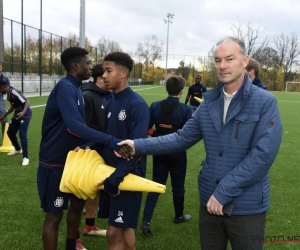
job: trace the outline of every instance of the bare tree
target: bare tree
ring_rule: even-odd
[[[145,66],[145,71],[148,72],[149,66],[152,65],[154,66],[156,61],[161,59],[162,58],[163,46],[163,42],[158,40],[157,36],[156,35],[152,35],[150,36],[146,36],[143,42],[141,42],[137,44],[137,48],[135,54],[139,59],[139,63],[142,60]]]
[[[274,38],[274,43],[277,49],[278,55],[278,65],[283,68],[284,74],[284,81],[286,81],[291,80],[292,72],[293,68],[297,62],[296,59],[300,52],[299,36],[292,32],[289,36],[285,36],[282,32],[282,34]]]
[[[108,53],[115,52],[122,52],[122,50],[118,42],[108,39],[110,38],[101,37],[98,41],[97,46],[98,50],[99,48],[101,52],[101,56],[103,56]]]
[[[278,64],[279,60],[278,52],[274,49],[270,47],[264,47],[257,49],[252,55],[252,57],[260,63],[261,67],[267,70],[274,67],[278,68]]]
[[[192,70],[191,64],[187,64],[187,66],[184,61],[185,60],[183,60],[179,62],[179,65],[177,69],[176,70],[176,75],[181,75],[184,79],[188,80],[189,74],[190,76],[191,68]]]
[[[3,0],[0,0],[0,62],[3,62],[4,56],[3,58],[4,50],[4,45],[3,28]]]
[[[263,37],[265,30],[261,30],[260,26],[255,27],[251,26],[251,21],[249,21],[246,25],[242,24],[238,19],[238,24],[233,24],[231,28],[232,31],[234,36],[244,41],[247,50],[247,54],[251,56],[256,51],[260,49],[261,51],[264,47],[268,46],[268,42],[269,38],[267,37]],[[260,47],[256,48],[257,44]]]

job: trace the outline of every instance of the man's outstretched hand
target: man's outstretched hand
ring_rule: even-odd
[[[116,152],[115,150],[115,155],[124,159],[128,160],[132,159],[134,154],[135,154],[134,141],[132,140],[125,140],[118,143],[118,146],[120,146],[120,148],[119,152]]]

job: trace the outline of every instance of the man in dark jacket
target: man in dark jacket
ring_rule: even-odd
[[[102,78],[103,70],[102,64],[95,64],[92,71],[93,82],[89,81],[88,83],[84,83],[81,87],[83,94],[85,105],[86,125],[96,130],[103,132],[105,128],[105,112],[104,107],[105,109],[106,100],[109,96],[110,92],[105,85]]]
[[[105,110],[106,98],[108,98],[110,92],[103,82],[102,76],[104,72],[102,64],[93,65],[92,73],[93,81],[89,81],[88,83],[84,83],[81,87],[83,94],[85,105],[86,125],[94,129],[99,131],[104,132],[105,128]],[[95,216],[98,208],[99,196],[95,199],[88,199],[85,205],[86,215],[86,221],[85,226],[83,230],[83,234],[91,236],[106,236],[106,230],[98,228],[95,224]]]
[[[265,89],[267,89],[267,87],[262,83],[258,77],[259,75],[260,70],[260,66],[258,62],[252,58],[250,58],[249,61],[248,65],[246,67],[246,71],[248,75],[252,81],[252,84],[258,87]]]
[[[194,97],[197,97],[202,99],[202,93],[206,91],[207,91],[206,87],[201,84],[201,76],[199,75],[198,74],[195,78],[195,84],[191,85],[188,90],[188,93],[185,102],[186,105],[189,101],[193,110],[195,111],[200,104]]]

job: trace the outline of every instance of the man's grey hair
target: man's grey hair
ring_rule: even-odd
[[[240,50],[242,54],[242,55],[246,55],[247,51],[246,50],[245,43],[240,39],[236,37],[231,36],[227,36],[216,43],[215,48],[221,44],[228,41],[232,41],[238,44],[240,48]]]

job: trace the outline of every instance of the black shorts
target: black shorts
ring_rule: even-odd
[[[37,181],[38,191],[41,203],[41,208],[46,212],[62,212],[68,209],[68,205],[70,193],[64,193],[59,190],[60,183],[63,172],[63,168],[55,169],[50,169],[39,166],[37,174]]]
[[[140,212],[142,197],[142,192],[120,191],[120,195],[113,197],[109,196],[108,194],[101,190],[99,198],[99,205],[98,218],[109,218],[109,225],[119,228],[135,228],[137,227],[139,212]]]

